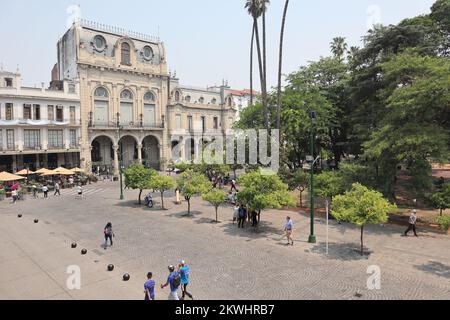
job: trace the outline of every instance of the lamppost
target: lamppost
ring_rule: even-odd
[[[120,189],[120,200],[124,200],[123,187],[123,153],[121,139],[121,130],[123,130],[123,128],[120,124],[119,113],[117,116],[118,140],[118,144],[119,144],[117,152],[120,154],[118,154],[119,160],[119,171]]]
[[[315,208],[314,204],[315,199],[314,192],[314,166],[316,162],[319,158],[315,158],[315,130],[314,123],[316,118],[316,114],[315,110],[310,112],[311,126],[311,139],[310,143],[311,149],[311,166],[310,171],[311,175],[310,182],[310,216],[311,220],[310,225],[310,234],[308,242],[313,244],[316,243],[316,237],[314,234],[314,220]]]

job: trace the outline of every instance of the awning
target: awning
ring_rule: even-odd
[[[16,173],[16,175],[26,175],[32,174],[36,173],[30,170],[24,169]]]
[[[0,181],[5,182],[21,180],[24,180],[25,178],[18,175],[16,175],[6,172],[1,172],[0,175]]]

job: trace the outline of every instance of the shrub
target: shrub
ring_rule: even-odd
[[[447,231],[450,229],[450,215],[444,215],[442,216],[438,216],[436,220],[442,230]]]

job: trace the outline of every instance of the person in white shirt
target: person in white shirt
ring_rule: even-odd
[[[415,236],[418,237],[416,230],[416,224],[417,220],[416,211],[415,208],[411,213],[409,220],[409,225],[407,230],[405,231],[404,236],[408,236],[408,234],[411,230],[413,231]]]
[[[292,219],[288,216],[286,219],[286,221],[287,221],[285,225],[284,230],[286,232],[286,236],[288,243],[285,245],[292,245],[293,247],[294,243],[292,234],[293,232],[293,223]]]
[[[77,187],[77,193],[79,198],[82,199],[83,197],[83,192],[82,187],[83,186],[79,185]]]

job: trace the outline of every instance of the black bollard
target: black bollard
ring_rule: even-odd
[[[81,252],[82,255],[86,255],[87,253],[87,249],[82,249]]]
[[[123,281],[129,281],[130,279],[130,275],[126,273],[126,274],[123,275]]]
[[[114,270],[114,265],[113,264],[109,264],[107,268],[108,271],[111,272]]]
[[[18,218],[22,218],[22,214],[18,214]]]
[[[40,221],[37,219],[35,219],[34,222],[36,224]]]
[[[71,248],[74,249],[78,246],[77,245],[76,243],[72,243]]]

